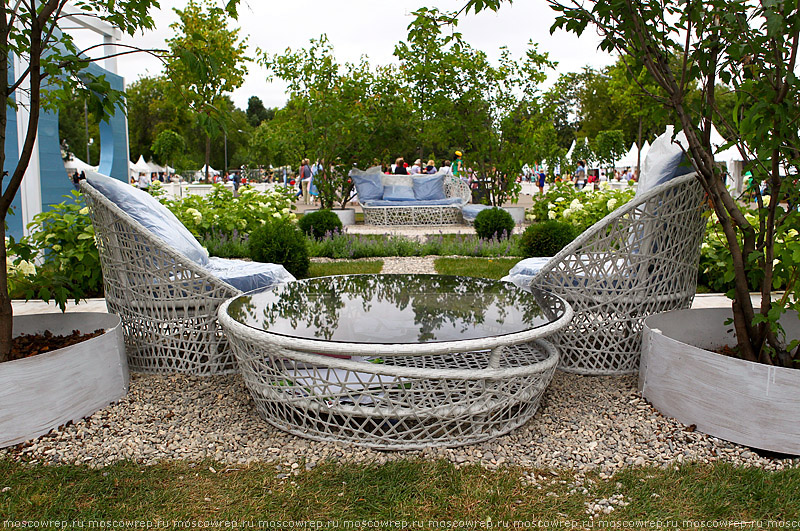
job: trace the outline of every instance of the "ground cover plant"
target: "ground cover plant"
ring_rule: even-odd
[[[445,461],[398,460],[377,466],[327,462],[307,471],[301,466],[296,474],[273,462],[246,466],[173,461],[147,467],[126,461],[102,468],[72,465],[55,466],[15,462],[0,458],[0,512],[7,521],[88,520],[139,520],[172,524],[191,520],[252,522],[322,521],[374,521],[421,522],[419,528],[432,529],[453,522],[469,522],[482,527],[539,527],[535,524],[584,528],[615,527],[625,522],[682,529],[701,527],[739,529],[743,522],[772,523],[776,529],[800,521],[800,468],[771,472],[755,468],[738,468],[725,464],[686,464],[667,469],[640,467],[626,469],[605,480],[593,474],[578,479],[569,471],[528,470],[512,467],[491,470],[475,465],[458,468]],[[602,509],[606,505],[614,508],[606,515]]]
[[[340,261],[331,262],[312,262],[306,274],[307,278],[340,275],[369,274],[377,274],[381,272],[384,264],[383,260]]]
[[[447,275],[468,276],[494,279],[498,280],[507,275],[510,270],[519,260],[516,258],[481,258],[461,257],[457,258],[445,257],[434,259],[434,268],[438,274]]]

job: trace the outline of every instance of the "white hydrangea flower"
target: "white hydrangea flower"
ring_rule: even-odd
[[[562,215],[566,218],[569,218],[574,212],[572,208],[567,208],[567,209],[563,211]]]
[[[559,197],[555,199],[555,202],[563,202],[565,200],[564,197],[559,196]]]
[[[787,237],[790,238],[797,238],[798,236],[798,231],[794,229],[789,229],[791,230],[787,231]]]
[[[600,183],[599,187],[601,191],[609,190],[611,189],[611,185],[607,182],[609,181],[604,181]]]
[[[548,203],[547,207],[549,211],[550,210],[551,210],[555,208],[555,205],[552,203]]]
[[[710,249],[711,246],[706,242],[703,242],[701,245],[701,250],[705,250]]]
[[[553,220],[557,217],[555,212],[551,211],[548,214],[548,218],[551,220]]]
[[[90,212],[89,211],[88,207],[84,207],[78,212],[82,215],[86,215]]]
[[[772,196],[766,195],[762,197],[763,203],[765,207],[769,206],[771,197]]]
[[[246,220],[242,219],[239,219],[237,222],[238,228],[241,230],[245,229],[247,227],[247,223]]]
[[[280,213],[278,212],[276,212],[271,215],[275,218],[281,219],[280,218],[282,217]]]
[[[202,219],[202,213],[200,213],[197,209],[193,208],[188,208],[186,211],[187,214],[190,215],[195,223],[199,223]]]
[[[584,208],[583,204],[581,203],[579,199],[575,198],[570,204],[569,208],[574,211],[581,210],[585,209]]]
[[[529,214],[526,214],[526,219],[528,219],[530,221],[535,221],[536,219],[536,218],[535,214],[531,213],[527,213]]]
[[[281,211],[283,214],[287,214],[290,213],[290,209],[288,207],[284,207]]]
[[[617,205],[617,200],[614,198],[608,200],[606,205],[608,210],[611,211],[615,209]]]

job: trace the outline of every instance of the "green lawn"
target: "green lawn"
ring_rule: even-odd
[[[307,275],[308,278],[315,277],[339,275],[364,274],[376,274],[380,272],[384,263],[382,260],[370,261],[341,261],[322,263],[312,262]]]
[[[480,277],[494,279],[499,279],[508,274],[509,270],[517,263],[519,262],[520,258],[455,258],[445,257],[435,259],[434,266],[438,274]]]
[[[514,522],[575,522],[583,528],[598,527],[597,520],[615,523],[627,521],[677,522],[677,528],[687,528],[685,521],[800,521],[800,469],[775,472],[724,465],[685,465],[677,469],[634,468],[623,471],[608,481],[593,477],[578,481],[569,472],[549,471],[534,472],[515,468],[488,470],[475,465],[458,468],[447,462],[401,461],[380,465],[354,465],[330,462],[282,480],[274,463],[243,467],[207,462],[195,465],[179,461],[150,466],[122,463],[100,469],[67,465],[56,466],[23,464],[0,458],[0,520],[144,520],[148,521],[199,520],[292,521],[391,520],[432,529],[431,520],[478,522],[514,526]],[[595,522],[590,522],[588,511],[602,499],[618,500],[611,514],[595,514]],[[719,526],[724,529],[743,528],[732,524]]]

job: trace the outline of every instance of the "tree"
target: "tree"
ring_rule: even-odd
[[[0,85],[5,102],[17,106],[16,94],[26,84],[28,116],[19,157],[9,176],[0,177],[0,219],[0,235],[4,242],[6,237],[5,220],[12,202],[20,187],[23,177],[32,157],[41,108],[55,108],[56,99],[70,89],[80,99],[85,98],[90,109],[99,116],[111,115],[122,103],[122,94],[111,89],[103,77],[93,76],[84,69],[91,60],[81,56],[70,36],[56,30],[57,23],[64,18],[63,8],[66,2],[62,0],[48,0],[37,2],[18,2],[12,7],[6,2],[0,12],[0,40],[3,50],[0,54]],[[97,0],[75,0],[72,5],[87,12],[77,16],[91,16],[107,22],[132,35],[139,29],[154,27],[149,11],[157,2],[146,0],[119,0],[111,7],[108,2]],[[3,245],[0,260],[3,265],[0,275],[0,362],[7,361],[11,346],[13,311],[8,291],[7,250]],[[4,168],[7,157],[5,139],[9,106],[2,104],[0,110],[0,166]],[[26,57],[30,67],[20,72],[10,70],[12,56]]]
[[[251,96],[248,100],[248,106],[246,111],[247,119],[252,127],[256,127],[265,121],[272,120],[275,115],[276,109],[272,108],[266,109],[261,99],[257,96]]]
[[[173,166],[176,166],[176,160],[182,153],[185,148],[185,141],[181,135],[171,130],[165,130],[158,134],[152,146],[152,151],[159,156],[161,161],[168,165],[171,162]]]
[[[166,75],[157,77],[142,77],[133,82],[126,89],[130,153],[133,158],[138,158],[141,154],[147,161],[153,158],[152,146],[160,133],[167,130],[175,131],[186,139],[192,136],[189,131],[192,125],[193,119],[183,96],[172,88],[172,84]]]
[[[376,143],[385,141],[385,131],[404,131],[411,111],[403,88],[393,67],[385,67],[373,70],[365,58],[358,63],[338,64],[326,35],[322,35],[319,39],[312,39],[309,48],[296,51],[289,49],[283,54],[272,56],[265,54],[259,59],[270,75],[288,82],[291,97],[290,102],[268,125],[271,131],[274,122],[278,122],[282,130],[296,132],[295,126],[301,128],[302,142],[283,142],[285,148],[307,150],[289,163],[297,164],[303,156],[326,161],[315,179],[322,207],[331,209],[337,203],[343,206],[349,201],[352,184],[347,176],[349,168],[354,164],[361,166],[371,165],[374,156],[384,147]],[[272,135],[273,148],[279,139]],[[285,149],[282,156],[291,153]]]
[[[600,131],[595,137],[592,150],[599,163],[605,165],[607,177],[613,173],[614,164],[626,151],[626,144],[621,130],[609,130],[607,131]]]
[[[800,46],[800,5],[790,2],[748,2],[741,0],[671,1],[653,0],[574,3],[567,5],[551,0],[550,5],[559,13],[552,29],[564,28],[580,35],[591,25],[602,37],[601,49],[615,50],[643,65],[664,95],[650,94],[668,109],[687,138],[688,153],[731,251],[731,276],[735,286],[730,292],[738,355],[747,360],[790,367],[799,365],[800,341],[787,342],[777,321],[787,310],[800,311],[800,246],[796,234],[800,216],[796,207],[784,208],[779,202],[785,198],[790,206],[800,203],[800,191],[793,181],[800,170],[800,133],[795,122],[800,104],[800,80],[795,74]],[[762,183],[771,191],[767,202],[758,189],[754,190],[758,207],[749,218],[726,189],[710,140],[714,122],[740,153],[757,184]],[[727,115],[717,99],[718,82],[730,86],[738,111]],[[773,302],[771,292],[780,275],[786,282],[786,296]],[[757,283],[762,298],[757,309],[750,300],[748,281]],[[470,0],[471,8],[498,8],[501,0]],[[689,98],[693,88],[700,92],[696,99]]]
[[[246,39],[239,40],[239,28],[231,29],[230,12],[211,4],[210,0],[190,1],[183,10],[174,9],[181,20],[170,27],[179,35],[167,40],[172,55],[168,65],[171,80],[176,88],[182,93],[195,116],[196,123],[205,135],[205,162],[207,179],[211,148],[211,140],[227,129],[226,113],[220,108],[223,95],[234,90],[242,85],[247,70],[243,63],[249,59],[246,55]]]

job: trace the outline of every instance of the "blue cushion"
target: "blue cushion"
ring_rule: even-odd
[[[522,260],[513,266],[508,275],[502,278],[501,280],[512,282],[519,285],[527,287],[531,285],[532,278],[538,274],[544,266],[551,258],[549,257],[535,257]]]
[[[92,171],[86,171],[87,182],[122,210],[170,247],[200,265],[206,265],[209,260],[207,252],[189,230],[185,228],[175,215],[155,198],[147,193],[119,180],[108,177]]]
[[[211,257],[205,267],[212,275],[244,292],[266,288],[278,283],[294,281],[295,277],[291,274],[281,265],[215,257]]]
[[[462,209],[462,214],[464,219],[468,221],[473,221],[477,217],[478,213],[486,209],[493,208],[487,205],[477,204],[467,204]]]
[[[413,177],[413,192],[417,200],[438,200],[446,198],[444,187],[444,175],[419,176]]]
[[[384,191],[380,173],[371,170],[363,171],[355,169],[351,170],[349,175],[355,185],[358,196],[360,202],[371,200],[382,199]]]
[[[439,206],[462,205],[465,201],[460,198],[445,198],[447,199],[423,201],[401,201],[379,200],[374,200],[360,203],[364,206],[370,207],[387,206],[401,206],[405,207],[418,206]]]
[[[388,201],[415,201],[415,197],[413,188],[409,186],[395,185],[384,186],[382,199]]]

